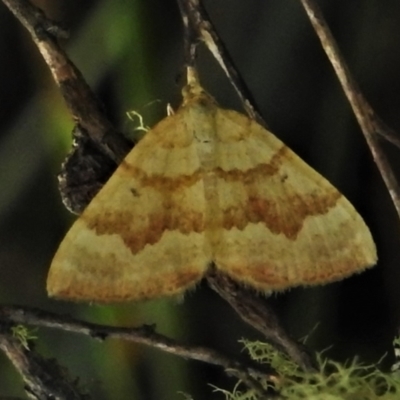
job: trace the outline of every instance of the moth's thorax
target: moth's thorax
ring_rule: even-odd
[[[192,136],[200,166],[202,178],[205,202],[204,225],[204,231],[206,238],[206,243],[209,247],[213,257],[217,249],[221,240],[222,215],[220,206],[218,190],[218,178],[216,172],[218,162],[217,151],[219,138],[218,138],[217,115],[218,109],[214,100],[204,92],[186,105],[185,114],[185,124]]]
[[[196,150],[199,158],[201,169],[208,170],[214,169],[216,165],[215,155],[217,137],[216,120],[216,115],[217,109],[213,103],[204,97],[204,101],[195,103],[188,108],[185,114],[185,123],[192,138],[195,143]]]

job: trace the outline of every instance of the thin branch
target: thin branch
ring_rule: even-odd
[[[184,46],[184,56],[185,64],[186,68],[195,67],[196,49],[199,40],[201,39],[198,34],[197,30],[191,21],[190,14],[185,4],[185,0],[177,0],[180,11],[183,24],[184,32],[183,36]]]
[[[245,322],[249,324],[264,335],[268,341],[286,353],[290,357],[305,371],[311,371],[315,370],[316,366],[308,350],[301,344],[292,339],[285,331],[281,325],[278,318],[273,310],[268,306],[266,302],[256,297],[255,293],[240,286],[234,281],[225,275],[215,270],[207,275],[207,280],[211,288],[227,301]]]
[[[216,351],[205,347],[184,345],[179,343],[175,340],[160,334],[155,331],[155,326],[151,325],[145,325],[135,328],[107,326],[78,320],[65,315],[60,315],[32,308],[12,306],[0,306],[0,319],[9,323],[30,325],[40,327],[52,328],[84,335],[97,339],[103,340],[108,339],[120,339],[146,345],[183,358],[200,361],[224,368],[226,373],[243,381],[247,386],[256,390],[260,393],[264,392],[257,379],[261,377],[266,378],[275,374],[272,370],[261,370],[257,364],[253,363],[249,363],[245,364]]]
[[[225,47],[200,0],[177,0],[181,13],[184,26],[190,23],[193,30],[197,32],[198,38],[203,41],[223,70],[236,91],[240,99],[247,114],[252,118],[256,120],[265,127],[267,127],[265,122],[256,108],[255,103],[250,91],[235,66],[233,61]]]
[[[18,339],[14,337],[11,333],[4,333],[4,326],[2,326],[2,331],[0,334],[0,348],[11,361],[22,377],[25,385],[25,390],[29,398],[37,400],[47,400],[51,399],[66,400],[89,400],[90,396],[81,392],[77,386],[77,381],[72,381],[66,374],[65,369],[60,367],[54,360],[47,360],[38,355],[33,349],[25,348]]]
[[[378,168],[389,192],[397,212],[400,218],[400,187],[385,154],[382,149],[378,134],[384,137],[391,142],[400,147],[400,141],[397,135],[381,121],[364,97],[355,81],[327,24],[320,9],[314,0],[299,0],[302,4],[314,29],[320,40],[322,46],[332,65],[359,124]]]
[[[63,202],[67,209],[76,214],[80,214],[106,181],[133,145],[125,139],[113,126],[105,114],[102,106],[85,81],[82,75],[57,42],[57,37],[66,37],[66,32],[52,21],[47,18],[42,11],[25,0],[2,0],[29,32],[47,64],[76,123],[73,133],[73,143],[72,150],[63,164],[59,179],[59,189]]]
[[[119,133],[114,128],[103,112],[102,106],[85,81],[81,73],[69,59],[65,52],[57,43],[57,37],[66,37],[65,30],[46,17],[42,10],[34,6],[28,0],[2,0],[4,3],[29,32],[48,66],[76,123],[81,127],[107,156],[119,164],[133,145]]]

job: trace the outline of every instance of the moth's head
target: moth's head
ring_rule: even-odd
[[[205,106],[212,104],[214,106],[218,105],[217,104],[214,98],[210,95],[201,87],[197,81],[189,83],[183,87],[182,91],[183,101],[182,107],[186,107],[191,106],[195,104],[201,104]]]
[[[190,106],[194,104],[202,104],[206,106],[211,104],[215,106],[216,102],[213,97],[208,94],[203,88],[200,84],[197,73],[196,69],[193,67],[187,67],[187,83],[182,90],[183,102],[182,106],[185,107]]]

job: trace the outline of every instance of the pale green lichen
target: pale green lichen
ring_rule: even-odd
[[[380,370],[377,365],[362,365],[355,358],[352,362],[343,364],[326,358],[319,354],[317,356],[318,372],[304,372],[291,360],[284,354],[278,351],[272,346],[266,343],[246,341],[243,342],[252,359],[272,367],[277,373],[276,379],[269,381],[260,382],[265,388],[270,386],[281,399],[302,400],[400,400],[400,379],[396,373],[385,373]],[[217,389],[225,395],[227,400],[257,400],[261,398],[254,390],[244,391],[239,390],[242,386],[238,383],[232,392]],[[400,339],[394,345],[400,345]]]
[[[240,388],[241,382],[238,382],[232,391],[233,392],[210,385],[214,388],[214,392],[219,392],[223,394],[225,396],[226,400],[259,400],[259,397],[257,393],[253,390],[241,391]]]
[[[126,114],[130,121],[135,122],[136,118],[138,120],[138,124],[134,129],[134,131],[140,131],[145,133],[150,130],[150,127],[144,124],[144,120],[142,115],[138,112],[134,110],[129,110],[131,111],[126,112]]]
[[[18,325],[11,327],[11,331],[14,337],[18,339],[23,347],[27,350],[29,350],[29,341],[36,340],[37,338],[38,337],[33,334],[35,330],[29,330],[26,326],[22,325]]]

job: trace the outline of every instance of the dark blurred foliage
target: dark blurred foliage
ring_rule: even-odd
[[[377,244],[380,260],[376,268],[341,282],[318,288],[298,289],[275,296],[272,301],[288,330],[297,338],[307,335],[319,323],[308,344],[319,351],[332,345],[327,354],[340,361],[356,356],[365,361],[377,361],[390,348],[400,317],[400,222],[343,93],[298,0],[204,0],[205,5],[230,53],[251,90],[270,128],[303,158],[332,182],[351,200],[370,226]],[[73,219],[62,206],[57,190],[56,174],[69,147],[72,123],[46,66],[28,34],[0,2],[0,303],[36,306],[99,322],[120,325],[156,323],[159,331],[189,343],[211,346],[233,355],[241,352],[240,338],[261,338],[258,334],[238,320],[237,316],[215,295],[203,285],[187,295],[183,303],[161,300],[148,303],[105,307],[72,304],[49,300],[45,292],[46,273],[53,253]],[[178,106],[182,79],[182,30],[177,7],[173,0],[57,0],[36,2],[53,18],[70,27],[71,37],[63,45],[106,105],[110,116],[123,131],[132,132],[134,125],[124,113],[133,108],[145,115],[146,124],[151,125],[165,115],[166,103]],[[102,343],[57,331],[39,330],[37,346],[42,354],[56,358],[100,400],[151,399],[180,398],[179,390],[190,393],[198,400],[213,397],[209,383],[230,388],[235,383],[225,379],[222,371],[198,363],[185,361],[142,346],[113,341]],[[400,4],[397,0],[319,1],[351,69],[369,101],[387,123],[400,133]],[[226,107],[241,108],[219,67],[206,51],[200,51],[199,66],[203,85]],[[0,395],[23,395],[21,380],[4,356],[0,354]],[[399,169],[399,150],[387,145],[386,149],[395,171]]]

